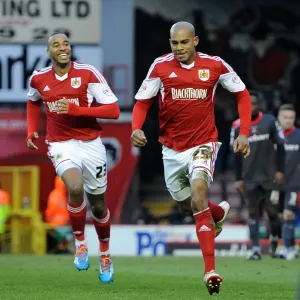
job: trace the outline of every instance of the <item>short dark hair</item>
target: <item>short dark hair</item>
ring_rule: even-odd
[[[55,32],[50,35],[49,35],[48,39],[49,38],[55,35],[65,35],[68,39],[69,37],[69,33],[61,32],[57,31]]]
[[[279,107],[279,111],[282,111],[287,110],[296,112],[295,108],[293,104],[284,104]]]

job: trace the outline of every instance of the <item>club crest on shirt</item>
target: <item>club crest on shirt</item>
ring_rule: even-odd
[[[113,94],[110,88],[109,87],[105,87],[102,91],[104,95],[105,94],[107,96],[112,96]]]
[[[140,87],[138,91],[138,92],[142,92],[146,90],[147,88],[147,86],[144,82]]]
[[[202,81],[206,81],[208,80],[210,76],[210,72],[209,69],[202,69],[198,70],[198,75],[200,80]]]
[[[71,86],[74,88],[79,88],[81,85],[81,77],[74,77],[76,78],[71,78]]]
[[[233,76],[232,78],[232,82],[236,84],[239,84],[241,81],[239,77],[240,76],[235,75],[237,76]]]

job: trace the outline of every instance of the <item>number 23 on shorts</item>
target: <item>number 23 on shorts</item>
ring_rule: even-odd
[[[107,167],[106,162],[103,166],[99,166],[95,168],[99,171],[96,174],[96,178],[99,179],[100,179],[106,176],[107,172]]]

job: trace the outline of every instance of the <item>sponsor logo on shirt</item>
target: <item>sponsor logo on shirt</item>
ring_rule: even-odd
[[[205,99],[207,96],[207,89],[203,89],[185,88],[181,89],[171,88],[172,98],[174,100],[192,100]]]
[[[43,90],[44,91],[50,91],[50,89],[48,85],[46,85]]]
[[[208,80],[210,76],[210,72],[209,69],[201,69],[199,70],[198,71],[199,79],[202,81],[206,81]]]
[[[299,144],[284,144],[284,147],[286,151],[298,151],[299,149]]]
[[[57,110],[57,105],[58,101],[53,101],[55,102],[46,102],[50,112],[56,112]],[[74,105],[80,106],[79,102],[79,98],[73,98],[69,99],[65,99],[71,103],[76,104]]]
[[[249,137],[248,140],[250,143],[253,142],[257,142],[262,141],[269,140],[270,136],[269,134],[264,134],[256,135],[256,134],[254,135]]]
[[[79,88],[81,85],[81,77],[74,77],[76,78],[71,78],[71,86],[74,88]]]
[[[177,76],[178,75],[174,72],[172,72],[169,76],[169,78],[176,78]]]

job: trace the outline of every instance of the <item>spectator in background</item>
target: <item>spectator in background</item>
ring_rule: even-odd
[[[292,260],[298,257],[298,250],[296,246],[295,233],[296,219],[298,194],[300,189],[300,130],[294,126],[296,117],[296,112],[294,106],[290,104],[284,104],[279,108],[278,120],[284,132],[285,138],[285,180],[283,189],[279,195],[279,191],[274,191],[275,199],[274,197],[275,203],[279,201],[281,208],[283,220],[282,232],[283,246],[280,252],[280,257],[288,260]]]
[[[138,216],[137,219],[137,224],[140,225],[158,224],[158,220],[157,219],[153,214],[149,208],[145,206],[142,206]]]
[[[0,250],[2,247],[2,236],[6,233],[6,229],[7,221],[9,217],[10,211],[10,198],[9,193],[3,190],[2,188],[1,181],[0,183]]]
[[[46,222],[51,226],[53,230],[51,235],[55,240],[55,247],[54,251],[57,253],[65,252],[69,252],[69,243],[72,238],[72,231],[70,225],[69,216],[67,207],[68,201],[68,194],[64,184],[60,177],[56,175],[55,182],[55,187],[50,193],[48,198],[47,207],[45,214]]]
[[[279,188],[283,184],[284,174],[285,151],[284,146],[285,138],[278,122],[274,116],[270,114],[264,114],[260,108],[260,99],[256,91],[250,90],[252,105],[252,109],[251,128],[249,140],[252,154],[247,160],[243,160],[241,156],[235,156],[236,187],[241,194],[245,196],[247,203],[249,215],[248,225],[249,225],[250,238],[252,243],[252,252],[248,259],[251,260],[261,260],[261,251],[259,243],[259,227],[260,219],[265,209],[269,217],[270,229],[271,251],[272,256],[275,256],[278,240],[280,233],[280,220],[278,216],[277,208],[271,200],[272,190]],[[233,123],[231,135],[231,146],[239,133],[240,124],[240,120],[237,120]],[[277,150],[276,152],[273,145],[277,145]]]

